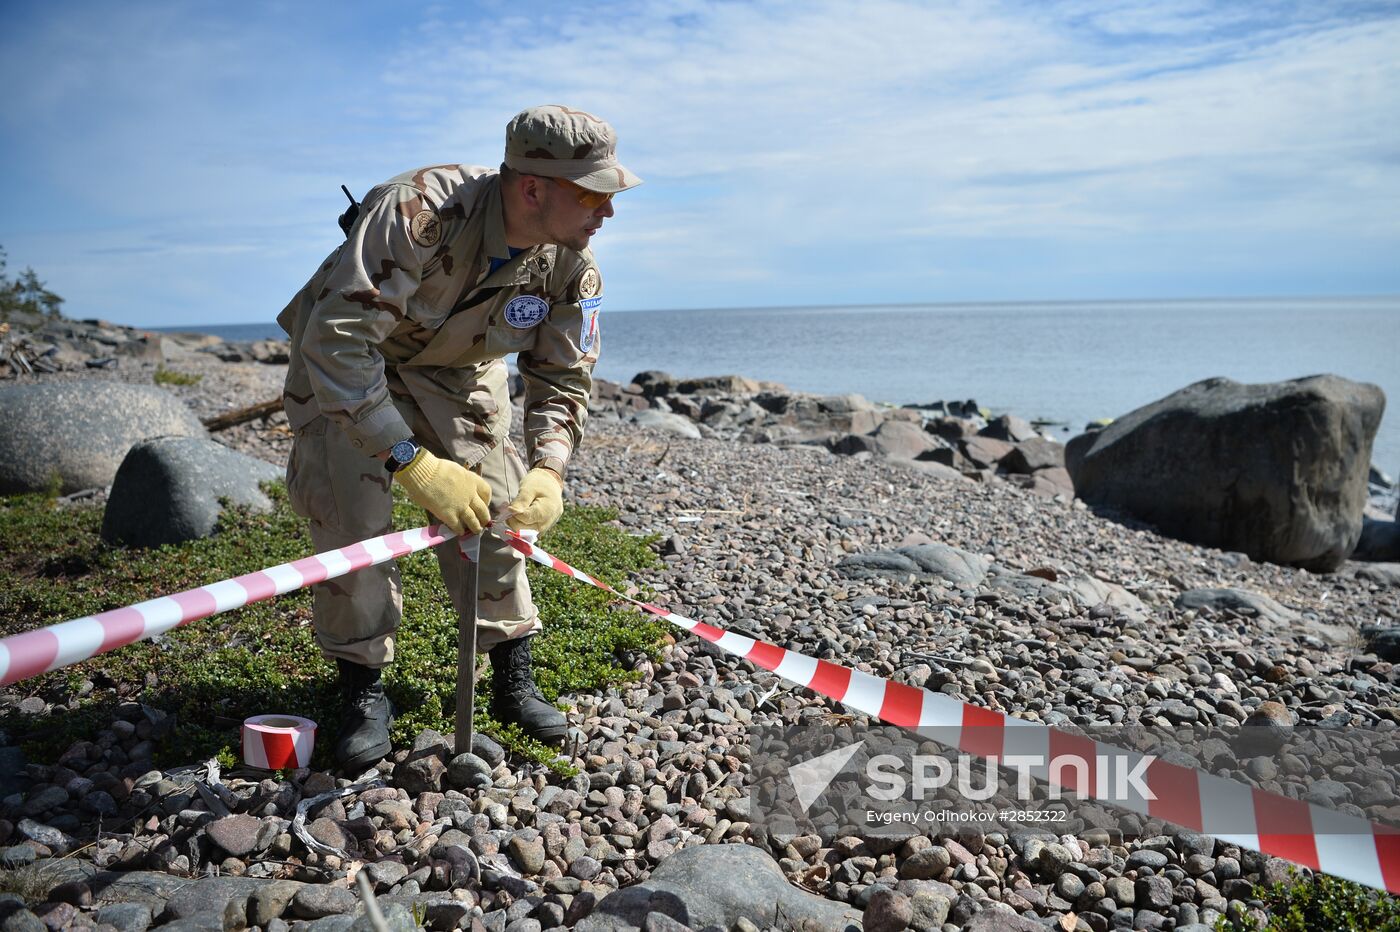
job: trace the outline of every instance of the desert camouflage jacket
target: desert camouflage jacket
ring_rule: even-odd
[[[505,241],[499,177],[495,169],[446,164],[405,173],[370,190],[347,240],[333,252],[277,318],[292,340],[284,402],[293,431],[323,414],[337,424],[370,456],[402,439],[421,434],[424,420],[454,459],[471,466],[510,431],[510,406],[504,357],[513,354],[525,384],[525,435],[528,464],[563,471],[584,430],[594,365],[600,348],[597,317],[603,286],[591,254],[551,245],[533,247],[511,258]],[[491,258],[508,260],[491,273]]]

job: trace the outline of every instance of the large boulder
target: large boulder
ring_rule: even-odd
[[[1249,385],[1218,378],[1198,382],[1120,418],[1102,430],[1077,436],[1066,445],[1066,461],[1077,495],[1090,504],[1115,508],[1156,526],[1162,533],[1187,541],[1248,554],[1251,558],[1323,571],[1333,570],[1351,553],[1360,537],[1372,443],[1384,410],[1384,394],[1378,387],[1324,374],[1285,382]]]
[[[693,929],[716,928],[730,930],[741,917],[763,928],[780,921],[785,928],[858,929],[862,913],[846,904],[828,900],[790,885],[776,862],[767,853],[748,845],[703,845],[680,850],[662,861],[647,879],[609,894],[575,928],[581,932],[633,932],[643,927],[650,913],[661,913]]]
[[[105,540],[137,546],[155,546],[212,536],[222,510],[221,499],[259,511],[271,510],[272,505],[258,484],[279,479],[284,471],[272,464],[246,456],[207,439],[191,437],[165,437],[133,445],[116,474],[104,515],[102,535]]]
[[[183,402],[158,387],[109,382],[74,381],[0,387],[0,495],[48,489],[51,476],[56,475],[61,493],[109,485],[131,446],[149,438],[171,435],[205,437],[205,428]]]
[[[938,447],[939,443],[918,424],[902,421],[888,421],[881,424],[873,433],[876,450],[880,455],[892,458],[912,460]]]

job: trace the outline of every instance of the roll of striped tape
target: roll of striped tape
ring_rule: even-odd
[[[245,764],[251,767],[271,770],[290,769],[310,766],[317,726],[314,721],[297,716],[280,714],[267,714],[246,718],[242,726],[242,757]]]

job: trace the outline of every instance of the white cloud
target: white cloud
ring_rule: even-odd
[[[0,214],[0,238],[18,264],[33,263],[60,293],[102,294],[90,277],[165,283],[184,274],[194,250],[203,274],[242,284],[240,300],[210,295],[209,316],[268,318],[333,243],[342,181],[358,192],[404,168],[453,158],[495,164],[509,115],[527,103],[561,101],[602,113],[619,128],[622,158],[650,183],[622,199],[598,246],[618,305],[714,305],[690,296],[742,289],[748,303],[799,303],[838,293],[889,301],[1011,297],[985,283],[1015,282],[1022,297],[1072,297],[1046,255],[1085,267],[1098,249],[1134,254],[1126,265],[1150,270],[1162,237],[1179,238],[1180,294],[1199,293],[1190,265],[1217,264],[1253,236],[1283,242],[1276,260],[1252,253],[1232,267],[1238,287],[1262,292],[1310,243],[1358,241],[1357,261],[1400,243],[1399,16],[1204,2],[1015,4],[870,2],[684,2],[532,7],[502,2],[429,6],[375,23],[355,11],[305,11],[295,28],[263,8],[246,17],[196,17],[183,7],[107,11],[83,36],[57,14],[44,14],[0,66],[0,80],[25,88],[0,115],[0,125],[33,129],[5,165],[27,188],[52,187],[58,212],[32,191]],[[334,16],[353,17],[354,41],[306,30]],[[157,294],[114,305],[129,314],[177,311]],[[1400,288],[1396,270],[1371,263],[1357,272]],[[1018,267],[1007,243],[1042,258]],[[100,252],[113,244],[156,251]]]

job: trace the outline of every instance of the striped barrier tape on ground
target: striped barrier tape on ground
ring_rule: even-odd
[[[404,531],[392,533],[266,569],[129,606],[79,618],[0,639],[0,686],[5,686],[158,635],[184,624],[344,575],[438,545],[456,536],[439,524]],[[461,546],[470,546],[469,538]]]
[[[1300,800],[1295,800],[1156,758],[1146,767],[1143,782],[1154,798],[1112,798],[1113,805],[1380,890],[1400,894],[1400,831]],[[1139,761],[1145,756],[960,701],[947,695],[891,681],[702,623],[625,595],[551,555],[533,543],[507,530],[493,529],[520,553],[545,566],[608,592],[794,684],[809,689],[885,723],[906,728],[959,729],[958,750],[983,758],[1031,755],[1046,761],[1063,755],[1092,762],[1097,756]],[[1228,815],[1233,825],[1252,812],[1252,833],[1210,833],[1211,820]],[[1081,797],[1102,797],[1092,770],[1064,784]],[[1048,771],[1030,772],[1045,780]]]
[[[1400,894],[1400,834],[1395,829],[1156,759],[1147,767],[1144,781],[1155,799],[1110,799],[1111,804],[1380,890]],[[527,558],[618,597],[796,685],[807,688],[887,724],[910,728],[958,728],[958,750],[985,758],[1035,754],[1045,759],[1062,755],[1091,760],[1098,754],[1140,759],[1141,755],[953,699],[948,695],[897,683],[699,622],[626,595],[546,552],[525,536],[496,525],[490,530]],[[454,536],[444,527],[433,525],[387,535],[195,589],[0,639],[0,687],[75,663],[196,620],[340,576],[443,543]],[[1219,813],[1253,813],[1253,833],[1215,834],[1205,827]],[[1091,773],[1068,787],[1083,796],[1095,796],[1096,783]],[[461,540],[464,554],[473,549],[474,537]]]

